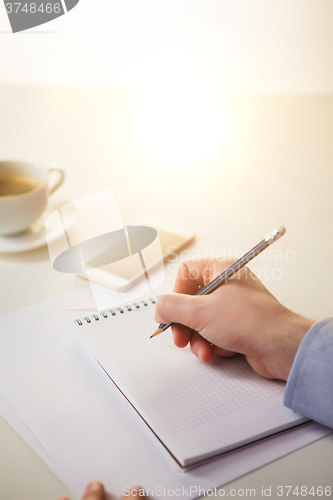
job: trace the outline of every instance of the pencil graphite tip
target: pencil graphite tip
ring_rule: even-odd
[[[152,338],[158,335],[164,331],[164,330],[159,328],[149,337]]]

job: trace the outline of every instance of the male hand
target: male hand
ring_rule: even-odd
[[[100,482],[94,481],[89,483],[83,496],[81,500],[106,500],[106,495],[104,487]],[[136,487],[131,489],[131,494],[129,495],[123,496],[121,500],[128,500],[137,499],[140,490],[142,491],[141,487]],[[59,500],[70,500],[66,498],[63,498]],[[142,499],[143,495],[140,495]]]
[[[297,349],[308,330],[315,322],[297,315],[282,305],[247,267],[243,268],[217,290],[208,295],[193,296],[234,262],[230,260],[221,261],[204,259],[184,262],[179,268],[173,293],[163,294],[158,300],[155,311],[155,320],[160,324],[176,323],[172,327],[175,345],[182,348],[189,343],[193,353],[206,363],[213,361],[215,354],[226,357],[239,353],[244,355],[251,366],[259,375],[269,378],[287,380]]]

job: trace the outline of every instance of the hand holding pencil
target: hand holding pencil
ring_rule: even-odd
[[[175,345],[181,348],[190,343],[191,351],[205,362],[211,362],[215,354],[226,357],[239,353],[244,354],[252,368],[263,377],[287,380],[297,350],[303,338],[314,322],[298,315],[287,309],[272,295],[255,275],[246,267],[242,268],[228,280],[226,285],[221,286],[209,295],[195,295],[235,262],[228,260],[223,261],[202,259],[184,262],[179,269],[173,293],[163,294],[156,303],[155,320],[159,323],[168,325],[173,322],[172,329]]]

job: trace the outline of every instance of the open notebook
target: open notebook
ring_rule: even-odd
[[[96,359],[181,467],[188,467],[299,424],[307,420],[282,405],[284,383],[265,379],[256,374],[248,364],[243,356],[238,355],[231,358],[217,358],[211,365],[203,364],[188,348],[180,349],[174,346],[171,329],[152,339],[148,338],[156,329],[154,318],[154,297],[143,301],[100,313],[76,321],[75,329],[86,342]]]

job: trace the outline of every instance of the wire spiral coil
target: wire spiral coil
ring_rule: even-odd
[[[156,304],[156,300],[159,296],[155,298],[148,298],[147,301],[142,299],[139,303],[135,302],[130,305],[129,304],[122,306],[124,307],[119,307],[115,309],[111,309],[102,312],[98,314],[94,313],[91,317],[87,316],[82,319],[75,319],[75,323],[80,326],[85,322],[86,324],[92,323],[92,320],[97,321],[101,319],[105,319],[114,316],[118,314],[124,314],[126,311],[130,313],[133,309],[139,309],[143,307],[147,307],[150,301],[151,304]]]

